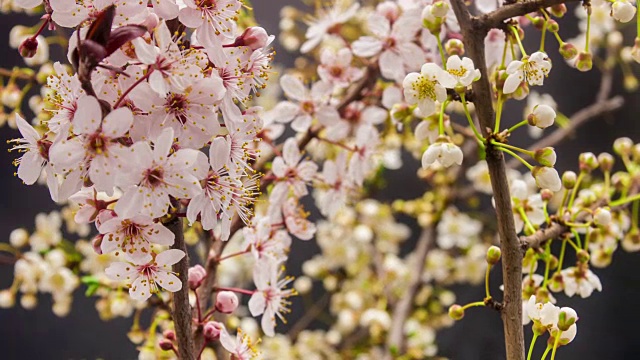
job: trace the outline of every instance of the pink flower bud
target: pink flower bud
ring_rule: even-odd
[[[217,311],[228,314],[233,312],[238,307],[239,303],[238,296],[237,298],[236,294],[230,291],[222,291],[217,294],[216,299],[216,304],[215,306]]]
[[[30,58],[34,56],[35,56],[36,53],[38,48],[38,42],[36,38],[34,37],[28,37],[21,43],[18,49],[22,57],[26,58]]]
[[[252,49],[252,50],[256,50],[265,46],[266,46],[269,37],[265,29],[261,27],[248,27],[243,33],[243,34],[236,39],[235,44],[239,46],[246,46]]]
[[[160,348],[165,351],[168,351],[173,349],[173,344],[170,340],[166,339],[162,339],[161,341],[160,339],[159,346]]]
[[[198,288],[202,283],[207,274],[205,269],[200,265],[196,265],[188,269],[188,282],[190,289],[194,290]]]
[[[203,334],[206,341],[213,341],[219,338],[220,335],[224,328],[224,327],[221,323],[214,321],[209,321],[204,325],[203,330]]]
[[[168,329],[163,332],[164,339],[165,338],[171,341],[175,341],[176,340],[176,336],[175,331],[171,330],[172,329]]]
[[[102,234],[98,234],[98,235],[94,237],[91,243],[94,251],[99,255],[102,255],[101,243],[102,243],[104,235]]]

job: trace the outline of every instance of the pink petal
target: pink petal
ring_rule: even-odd
[[[157,255],[155,261],[159,267],[168,267],[178,262],[185,257],[185,253],[181,250],[177,249],[169,249]]]

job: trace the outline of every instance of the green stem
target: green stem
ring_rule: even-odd
[[[480,146],[483,148],[485,147],[484,143],[484,139],[476,127],[468,109],[467,104],[465,97],[465,93],[463,92],[461,93],[460,94],[461,100],[465,114],[471,128],[475,135],[478,140]]]
[[[523,207],[519,206],[517,210],[526,226],[530,230],[531,234],[535,233],[536,229],[535,228],[528,218],[525,211]]]
[[[500,125],[502,113],[503,103],[502,91],[500,89],[498,92],[498,102],[496,112],[496,119],[494,129],[494,133],[498,133],[500,130]]]
[[[572,191],[568,205],[569,210],[572,207],[579,189],[581,183],[585,175],[585,171],[581,171],[578,176],[575,184]]]
[[[551,254],[551,250],[550,248],[551,242],[548,242],[545,249],[546,260],[545,263],[546,264],[544,278],[542,287],[545,288],[547,287],[549,279],[550,267]]]
[[[533,170],[534,167],[521,157],[515,153],[505,148],[498,146],[497,145],[497,149],[506,153],[512,156],[518,160],[530,170]]]
[[[587,27],[585,35],[585,53],[589,53],[590,32],[591,20],[591,9],[588,9],[587,12]]]
[[[560,272],[562,269],[563,262],[565,255],[567,242],[566,240],[562,242],[561,251],[558,260],[558,266],[556,272],[556,273],[560,273]]]
[[[555,359],[556,351],[558,347],[559,342],[561,335],[562,332],[560,330],[556,335],[553,347],[552,355],[551,356],[551,360],[553,360]]]
[[[462,310],[465,310],[472,307],[482,306],[486,306],[485,305],[484,301],[477,301],[479,302],[474,302],[467,304],[462,307]]]
[[[519,147],[508,144],[495,141],[492,141],[492,144],[502,147],[519,152],[532,157],[536,154],[532,151],[520,148]]]
[[[551,349],[550,345],[549,347],[548,345],[545,351],[542,356],[541,360],[545,360],[548,353]]]
[[[545,21],[543,27],[541,35],[541,40],[539,52],[544,52],[545,50],[545,41],[547,29],[547,21]]]
[[[632,223],[632,227],[633,229],[637,229],[638,227],[638,219],[640,203],[639,201],[634,201],[634,203],[632,205],[632,220],[631,218]]]
[[[486,298],[491,298],[489,284],[489,279],[491,267],[491,265],[488,265],[486,270],[485,277],[485,292]]]
[[[640,200],[640,194],[636,194],[636,195],[629,197],[622,198],[612,202],[610,204],[611,207],[614,207],[626,204],[633,201]]]
[[[527,54],[522,44],[521,40],[519,36],[519,32],[518,32],[517,28],[512,26],[511,29],[517,41],[519,47],[524,58],[525,57],[527,56]]]
[[[531,360],[532,355],[534,347],[534,346],[539,335],[535,332],[534,332],[533,336],[529,349],[527,357],[527,360]]]
[[[440,34],[438,33],[439,34],[434,34],[437,40],[437,43],[440,55],[441,56],[443,69],[446,70],[446,58],[443,47],[442,42],[440,38]]]
[[[449,100],[449,98],[442,103],[441,110],[439,116],[439,135],[443,135],[444,133],[444,114],[447,104],[448,106]]]
[[[525,125],[528,125],[528,120],[524,120],[514,125],[507,130],[507,131],[511,133],[512,132],[518,128],[519,128]]]

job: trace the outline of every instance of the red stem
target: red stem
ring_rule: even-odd
[[[153,71],[153,68],[150,67],[145,75],[139,79],[133,84],[123,93],[115,104],[113,108],[116,109],[119,107],[129,93],[137,86],[144,81],[148,79],[150,75]]]
[[[257,291],[237,288],[217,287],[213,290],[216,291],[229,291],[236,292],[242,294],[248,295],[252,295]]]

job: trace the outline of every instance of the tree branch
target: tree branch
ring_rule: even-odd
[[[424,268],[427,255],[435,242],[435,225],[430,225],[422,231],[415,250],[415,261],[408,288],[395,306],[392,316],[392,321],[387,339],[387,347],[390,352],[394,349],[401,351],[404,344],[404,325],[406,320],[411,312],[415,294],[416,294],[421,283],[422,272]]]
[[[576,2],[580,0],[532,0],[518,2],[502,6],[491,12],[478,17],[485,32],[493,28],[498,28],[502,27],[504,21],[511,18],[524,15],[538,10],[541,8],[545,8],[569,2]]]
[[[487,146],[486,157],[494,195],[499,237],[501,242],[504,295],[502,316],[505,338],[506,356],[507,360],[524,360],[524,336],[522,324],[522,252],[515,228],[505,164],[504,157],[500,151],[491,146]],[[460,25],[464,43],[468,54],[480,72],[482,77],[473,84],[474,102],[483,133],[487,136],[487,129],[494,128],[494,114],[491,87],[485,59],[484,39],[488,30],[492,26],[489,21],[501,22],[505,19],[527,11],[528,8],[522,8],[517,4],[504,6],[502,11],[486,20],[471,17],[463,0],[452,0],[451,4]],[[541,2],[535,2],[537,8]]]
[[[175,235],[175,241],[172,248],[181,250],[185,253],[185,257],[173,266],[173,270],[179,278],[182,283],[182,288],[173,294],[173,317],[178,345],[178,352],[180,360],[196,360],[194,342],[192,335],[192,310],[189,301],[189,292],[188,279],[189,259],[188,250],[184,239],[183,226],[183,222],[181,218],[175,217],[166,224],[167,228]]]

